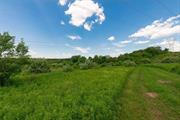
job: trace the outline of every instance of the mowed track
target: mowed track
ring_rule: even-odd
[[[137,67],[132,74],[129,75],[127,79],[126,84],[119,98],[119,101],[117,98],[117,104],[116,108],[117,112],[114,119],[119,120],[179,120],[180,118],[180,76],[176,74],[165,71],[157,68],[143,67]]]

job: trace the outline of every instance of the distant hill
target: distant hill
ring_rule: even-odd
[[[119,62],[120,61],[130,60],[136,62],[137,64],[140,63],[144,63],[142,62],[147,63],[145,62],[157,63],[161,62],[165,63],[169,63],[178,62],[180,63],[180,52],[171,52],[167,49],[162,50],[161,47],[151,47],[147,48],[143,50],[138,50],[128,54],[120,55],[118,58]]]

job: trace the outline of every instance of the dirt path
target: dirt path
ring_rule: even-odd
[[[117,104],[116,108],[117,112],[115,118],[113,119],[118,120],[178,120],[180,117],[180,107],[178,107],[180,104],[180,92],[177,85],[180,85],[180,76],[155,68],[139,67],[136,70],[129,75],[124,86],[124,88],[120,96],[117,100]],[[164,83],[158,81],[163,81],[169,81]]]

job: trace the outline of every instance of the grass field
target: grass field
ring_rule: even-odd
[[[139,66],[134,68],[128,67],[112,67],[84,70],[76,70],[72,72],[66,73],[59,71],[43,74],[29,76],[29,75],[20,76],[16,82],[16,85],[7,87],[0,88],[0,119],[5,120],[178,120],[180,117],[180,75],[159,68],[143,66]]]

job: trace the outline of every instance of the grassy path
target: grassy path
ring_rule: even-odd
[[[161,70],[161,69],[145,67],[138,67],[128,78],[126,84],[117,104],[116,110],[118,111],[115,118],[113,119],[120,120],[178,120],[180,117],[180,76],[176,74],[170,73],[166,71]]]

